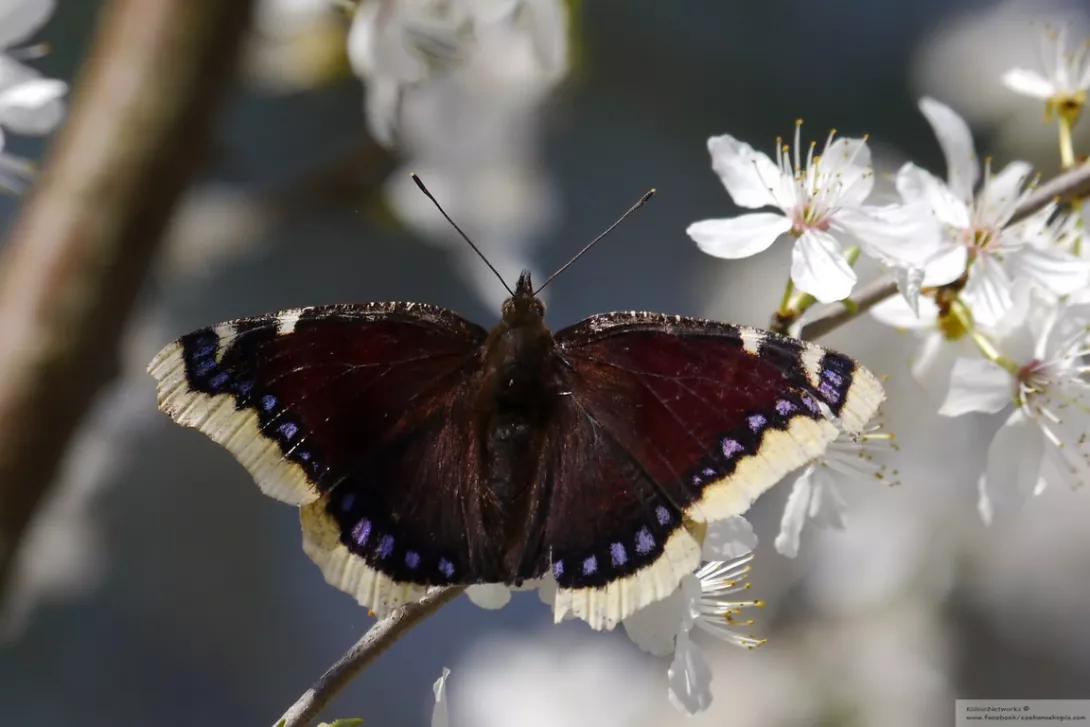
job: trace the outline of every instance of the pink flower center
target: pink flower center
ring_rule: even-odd
[[[983,226],[975,225],[971,227],[963,229],[958,237],[958,241],[972,251],[979,253],[987,252],[987,245],[999,237],[999,230],[993,226]]]
[[[824,210],[820,210],[817,206],[810,202],[802,206],[793,208],[788,216],[792,223],[790,234],[797,237],[809,230],[828,231],[830,227],[829,217]]]

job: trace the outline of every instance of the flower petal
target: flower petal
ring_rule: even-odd
[[[952,417],[972,412],[996,413],[1012,403],[1013,385],[1011,374],[999,365],[985,359],[958,358],[955,362],[950,379],[950,387],[945,401],[939,411],[940,415]]]
[[[942,229],[935,219],[926,201],[918,200],[910,203],[881,206],[866,206],[838,210],[834,215],[831,222],[834,228],[841,229],[857,238],[864,253],[887,265],[894,266],[920,267],[948,246]]]
[[[948,185],[952,193],[962,200],[970,200],[973,196],[973,189],[979,177],[979,166],[974,149],[971,132],[965,121],[949,107],[931,98],[925,97],[919,100],[919,108],[932,127],[946,160]]]
[[[377,25],[380,11],[379,3],[362,3],[355,9],[346,41],[346,51],[350,67],[355,74],[362,78],[370,78],[375,72],[376,59],[375,53]]]
[[[859,138],[839,138],[828,146],[821,157],[820,170],[825,185],[838,190],[837,198],[839,207],[856,207],[862,204],[873,189],[874,179],[870,164],[871,154],[865,139]]]
[[[56,5],[55,0],[7,0],[0,3],[0,49],[9,48],[28,39],[43,25],[47,22],[52,15]]]
[[[1001,79],[1003,84],[1013,91],[1025,95],[1042,100],[1046,100],[1055,94],[1056,89],[1050,81],[1035,71],[1019,68],[1015,68],[1004,73]]]
[[[510,589],[504,584],[476,584],[468,587],[465,592],[470,601],[482,609],[495,610],[503,608],[511,599]]]
[[[924,271],[918,268],[906,267],[899,267],[893,269],[893,274],[899,292],[902,298],[910,307],[912,311],[918,313],[920,293],[924,276]]]
[[[922,285],[928,287],[935,287],[949,283],[959,278],[965,271],[968,264],[968,247],[958,244],[951,244],[941,250],[925,264]]]
[[[701,601],[703,590],[700,580],[693,574],[687,574],[682,577],[677,590],[680,595],[681,630],[686,632],[691,629],[701,611]]]
[[[656,656],[665,656],[673,652],[677,635],[681,622],[683,595],[679,588],[666,598],[652,603],[623,619],[622,624],[630,640],[642,650]]]
[[[918,312],[913,310],[903,297],[892,297],[874,306],[870,311],[871,315],[882,323],[892,327],[909,330],[915,330],[934,329],[937,325],[938,309],[932,298],[926,297],[918,301]]]
[[[703,544],[702,557],[703,561],[723,561],[736,559],[753,551],[757,547],[758,539],[750,523],[743,516],[732,516],[722,520],[710,523],[707,528]]]
[[[774,191],[780,183],[781,174],[776,164],[766,155],[755,150],[749,145],[729,135],[710,138],[707,143],[712,160],[712,165],[735,204],[748,208],[756,208],[777,204]]]
[[[702,712],[710,706],[712,699],[710,687],[712,676],[711,669],[701,651],[691,640],[687,631],[678,632],[674,658],[668,670],[669,698],[672,704],[679,710],[691,715]]]
[[[925,201],[930,207],[936,219],[941,223],[959,229],[969,227],[971,223],[969,205],[973,197],[960,197],[935,176],[909,161],[899,169],[896,179],[896,186],[899,193],[907,203]]]
[[[839,242],[830,234],[814,230],[808,230],[799,237],[794,246],[792,257],[791,278],[799,289],[814,296],[819,302],[829,303],[844,299],[850,295],[857,279],[856,273],[843,255]]]
[[[1032,165],[1021,161],[1011,161],[999,172],[986,180],[978,196],[977,203],[977,215],[979,224],[991,226],[1000,226],[1005,225],[1013,213],[1022,194],[1025,183],[1032,171]]]
[[[1038,494],[1047,485],[1065,486],[1074,491],[1090,482],[1090,444],[1087,433],[1090,429],[1090,418],[1087,406],[1090,402],[1090,392],[1087,392],[1085,382],[1080,381],[1076,384],[1064,386],[1064,393],[1057,392],[1052,408],[1052,412],[1061,418],[1058,422],[1039,420],[1038,424],[1059,441],[1062,446],[1056,446],[1046,441],[1042,477],[1033,493]],[[1068,404],[1075,401],[1074,407]]]
[[[979,255],[969,271],[969,275],[962,296],[963,301],[970,307],[975,321],[978,325],[989,327],[995,326],[1009,313],[1013,305],[1011,281],[1001,262],[990,255]]]
[[[1090,260],[1083,260],[1063,250],[1049,250],[1030,247],[1026,247],[1010,259],[1010,266],[1017,274],[1026,276],[1046,289],[1059,296],[1065,296],[1090,287]]]
[[[948,394],[952,369],[960,356],[972,356],[978,353],[974,345],[965,338],[955,341],[950,341],[937,330],[924,338],[912,359],[910,371],[916,381],[932,400],[940,402],[944,401]]]
[[[1045,444],[1044,436],[1039,427],[1020,410],[1016,410],[997,432],[988,450],[986,469],[978,484],[978,510],[983,521],[990,525],[994,520],[1007,518],[1017,513],[1036,486],[1041,470]]]
[[[790,558],[795,558],[799,551],[801,535],[810,507],[810,500],[812,496],[812,476],[816,465],[810,464],[795,481],[784,508],[779,533],[775,539],[774,544],[777,551],[784,556]]]
[[[389,149],[397,145],[402,103],[402,85],[385,77],[377,77],[368,81],[365,104],[365,112],[368,129],[375,141]]]
[[[433,685],[433,690],[435,701],[430,727],[449,727],[449,718],[447,702],[445,692],[445,687],[446,681],[451,672],[449,668],[443,667],[441,676]]]
[[[19,134],[45,134],[53,130],[62,120],[64,113],[64,105],[62,99],[67,90],[67,84],[61,81],[43,78],[30,80],[0,91],[0,124]]]
[[[845,476],[826,466],[819,465],[815,470],[812,476],[813,495],[811,499],[808,516],[817,527],[843,530],[846,522],[847,504],[840,492],[836,481],[838,476]]]
[[[773,213],[751,213],[734,218],[705,220],[691,224],[687,229],[687,233],[705,253],[725,259],[735,259],[748,257],[762,252],[772,245],[778,237],[790,230],[792,224],[785,216]]]

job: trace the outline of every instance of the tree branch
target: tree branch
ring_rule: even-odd
[[[0,594],[8,583],[21,536],[52,481],[70,439],[97,392],[119,371],[119,345],[126,322],[176,202],[208,152],[216,108],[234,74],[239,49],[250,19],[252,0],[114,0],[102,13],[90,53],[78,83],[69,120],[62,129],[37,184],[23,205],[0,261],[0,481]]]
[[[898,293],[897,285],[892,279],[882,278],[863,287],[859,293],[851,298],[851,304],[837,303],[832,305],[831,309],[817,316],[802,327],[799,338],[806,340],[814,340],[836,329]]]
[[[812,340],[829,333],[897,293],[897,285],[889,278],[882,278],[867,285],[857,295],[852,297],[849,304],[839,303],[835,304],[803,326],[800,335],[802,339]],[[1011,225],[1021,221],[1053,202],[1068,202],[1090,196],[1090,162],[1061,174],[1042,184],[1024,198],[1007,224]]]
[[[373,625],[356,644],[352,647],[319,678],[312,687],[293,704],[276,723],[276,727],[306,727],[333,696],[345,686],[364,668],[380,655],[399,638],[424,619],[463,592],[464,587],[453,586],[439,589],[430,593],[419,602],[404,605]]]

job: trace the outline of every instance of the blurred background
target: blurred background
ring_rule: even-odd
[[[405,182],[415,169],[510,282],[524,266],[541,276],[560,265],[649,188],[658,188],[655,199],[549,288],[549,319],[556,329],[596,312],[634,307],[766,326],[788,271],[789,247],[736,263],[704,257],[684,233],[690,222],[736,213],[709,164],[706,137],[729,133],[768,153],[802,116],[808,136],[870,134],[879,179],[910,159],[942,175],[942,155],[915,102],[925,92],[954,107],[972,123],[980,155],[1029,160],[1046,175],[1058,169],[1054,129],[1043,123],[1040,106],[1001,87],[1001,71],[1039,57],[1038,23],[1066,18],[1076,39],[1088,36],[1090,12],[1081,2],[922,0],[913,3],[591,0],[571,3],[565,54],[488,84],[445,89],[463,100],[437,131],[421,100],[393,150],[383,144],[377,82],[365,88],[345,53],[349,19],[340,7],[320,12],[297,0],[264,0],[242,68],[217,119],[214,154],[176,208],[163,251],[126,331],[122,376],[100,393],[65,458],[59,477],[26,537],[0,619],[0,725],[270,725],[373,621],[347,596],[329,587],[301,549],[297,512],[261,495],[226,451],[159,414],[146,364],[160,347],[182,333],[214,322],[298,305],[410,299],[450,307],[485,326],[496,320],[503,289]],[[759,538],[753,592],[768,602],[756,627],[770,642],[753,653],[701,640],[713,668],[715,701],[705,714],[685,719],[666,702],[666,662],[642,654],[621,632],[593,634],[581,622],[558,625],[534,594],[520,593],[501,611],[483,611],[462,597],[412,631],[340,694],[325,716],[363,716],[367,725],[426,725],[433,703],[430,685],[447,665],[454,727],[695,725],[814,726],[952,724],[954,698],[1090,698],[1090,492],[1047,490],[1014,523],[986,528],[976,513],[976,481],[996,420],[940,419],[907,370],[916,340],[864,317],[824,340],[889,377],[886,422],[900,441],[898,484],[852,488],[845,531],[806,530],[798,559],[785,559],[772,548],[790,483],[774,487],[749,514]],[[62,2],[33,41],[51,49],[32,63],[45,75],[76,83],[102,2]],[[6,151],[39,160],[50,140],[10,138]],[[506,108],[487,95],[505,83],[535,90]],[[9,228],[21,200],[0,199],[0,213]]]

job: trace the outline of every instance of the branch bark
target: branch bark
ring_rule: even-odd
[[[238,52],[252,12],[252,0],[114,0],[103,12],[77,88],[67,124],[61,130],[37,184],[24,203],[0,261],[0,469],[0,594],[8,583],[20,538],[52,481],[70,438],[97,392],[117,374],[120,338],[173,208],[209,150],[216,109],[234,75]]]
[[[434,591],[418,602],[401,606],[388,616],[376,623],[335,663],[292,705],[276,723],[275,727],[306,727],[326,704],[364,668],[380,655],[399,638],[424,619],[464,591],[464,587],[452,586]]]
[[[897,293],[897,286],[891,279],[883,278],[864,287],[859,294],[853,297],[848,305],[841,303],[834,304],[803,326],[799,338],[812,340],[829,333]],[[1086,163],[1061,174],[1042,184],[1024,198],[1007,224],[1011,225],[1021,221],[1053,202],[1067,202],[1090,197],[1090,163]]]

